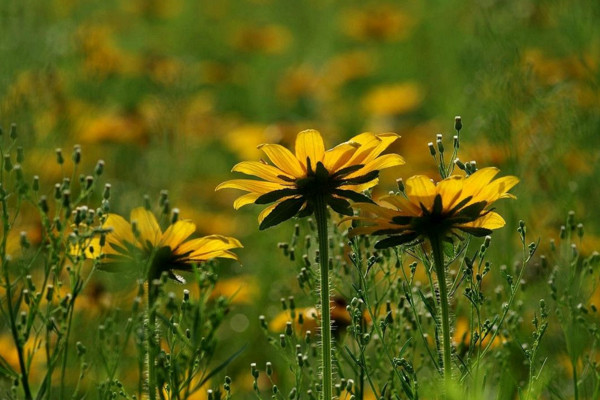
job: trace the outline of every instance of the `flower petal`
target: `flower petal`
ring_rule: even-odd
[[[397,166],[405,164],[404,158],[397,154],[387,154],[376,158],[366,163],[364,167],[357,171],[347,176],[351,178],[359,176],[364,175],[372,171],[385,169],[386,168]]]
[[[298,178],[306,175],[303,166],[293,154],[289,150],[282,146],[277,144],[264,144],[257,147],[262,150],[263,150],[276,167],[277,167],[289,175]]]
[[[271,191],[278,190],[285,188],[286,187],[278,183],[255,180],[245,179],[238,179],[234,180],[231,180],[224,182],[217,186],[215,190],[218,190],[228,188],[244,190],[255,193],[262,194],[267,193]]]
[[[254,203],[261,195],[260,193],[256,193],[252,192],[243,195],[239,197],[234,201],[233,206],[236,210],[240,208],[245,205]]]
[[[169,226],[162,236],[160,242],[160,246],[169,246],[173,251],[196,231],[196,225],[192,222],[188,220],[180,220]]]
[[[345,142],[331,149],[326,151],[323,158],[323,163],[326,169],[332,174],[336,172],[349,161],[352,156],[357,150],[359,145],[357,143],[349,142]]]
[[[459,225],[458,227],[462,227],[483,228],[492,230],[501,228],[505,225],[505,221],[498,213],[490,212],[472,222],[464,224]]]
[[[437,185],[437,191],[440,195],[442,199],[442,205],[444,211],[449,211],[465,196],[461,196],[465,179],[463,176],[453,175],[441,181]]]
[[[418,206],[420,202],[423,206],[429,210],[432,209],[434,199],[436,195],[436,187],[428,176],[418,175],[417,176],[413,176],[407,179],[405,183],[405,192],[412,203]]]
[[[258,177],[266,180],[271,182],[282,183],[287,182],[279,177],[282,175],[292,180],[294,177],[279,169],[271,165],[262,162],[256,161],[245,161],[239,163],[232,168],[232,172],[238,172]]]
[[[307,165],[307,157],[311,160],[312,169],[315,169],[317,162],[322,161],[325,151],[324,143],[321,135],[317,130],[308,129],[300,132],[297,136],[295,146],[295,151],[296,157],[306,171]]]
[[[131,222],[136,221],[139,234],[139,240],[144,247],[156,247],[159,243],[162,233],[159,225],[153,213],[147,210],[143,207],[139,207],[132,210],[130,216]]]

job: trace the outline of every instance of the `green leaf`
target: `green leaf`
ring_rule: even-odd
[[[265,218],[261,223],[259,227],[260,231],[276,225],[295,216],[301,208],[305,201],[306,200],[302,197],[298,198],[293,198],[285,200],[278,204]]]
[[[262,195],[255,200],[255,204],[268,204],[279,200],[284,197],[296,195],[298,194],[298,189],[287,188],[286,189],[282,189],[269,192]]]

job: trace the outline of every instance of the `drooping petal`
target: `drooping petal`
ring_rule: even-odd
[[[264,144],[257,147],[262,150],[263,150],[276,167],[277,167],[286,173],[294,177],[299,178],[305,176],[305,172],[303,166],[297,158],[287,149],[281,145],[273,144]]]
[[[279,176],[283,176],[292,180],[294,177],[279,169],[271,165],[262,162],[256,161],[244,161],[237,164],[232,168],[232,172],[238,172],[258,177],[266,180],[271,182],[282,183],[287,182]]]
[[[169,246],[173,251],[182,243],[194,233],[196,229],[196,225],[192,222],[187,220],[180,220],[169,226],[162,236],[160,242],[160,246]]]
[[[248,204],[252,204],[262,195],[259,193],[250,192],[239,197],[234,201],[233,206],[236,210]]]
[[[162,233],[159,225],[153,213],[147,210],[143,207],[139,207],[132,210],[130,216],[130,220],[136,222],[139,233],[139,240],[143,246],[150,247],[154,247],[158,246]]]
[[[230,180],[222,183],[217,186],[215,190],[219,190],[227,188],[238,189],[260,194],[268,193],[268,192],[285,188],[282,184],[271,182],[261,181],[257,180],[243,179],[237,179],[235,180]]]
[[[310,158],[313,171],[318,161],[323,161],[323,158],[325,151],[324,143],[321,135],[318,131],[310,129],[299,132],[296,138],[295,149],[296,157],[305,170],[307,169],[307,158]]]
[[[273,210],[280,202],[276,202],[266,207],[260,212],[258,216],[258,221],[260,225],[263,221]]]

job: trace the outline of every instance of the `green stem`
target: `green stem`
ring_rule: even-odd
[[[154,306],[157,296],[156,289],[153,284],[154,279],[153,274],[149,274],[148,285],[148,307],[147,311],[148,315],[147,333],[148,371],[148,392],[150,400],[156,400],[157,384],[155,359],[156,357],[156,311]]]
[[[332,367],[331,356],[332,350],[331,339],[331,330],[329,288],[328,243],[327,220],[327,206],[322,196],[316,196],[315,201],[315,210],[314,212],[317,225],[319,248],[320,280],[321,310],[321,335],[322,357],[322,380],[323,400],[332,400]]]
[[[574,389],[574,399],[577,400],[579,399],[578,386],[577,366],[577,360],[572,360],[572,374]]]
[[[450,332],[449,309],[449,305],[447,289],[446,276],[441,239],[439,234],[431,234],[429,238],[431,245],[439,288],[440,300],[443,343],[443,359],[444,381],[445,389],[447,394],[449,389],[452,377],[451,352]]]

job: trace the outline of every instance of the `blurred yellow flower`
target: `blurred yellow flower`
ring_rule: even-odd
[[[368,114],[375,116],[390,116],[407,113],[416,110],[420,105],[424,97],[423,91],[419,85],[415,83],[398,84],[379,86],[369,91],[363,99],[363,107]]]
[[[252,304],[257,298],[260,288],[256,278],[252,276],[244,275],[217,281],[210,296],[211,299],[215,299],[221,297],[225,297],[231,300],[233,304]]]
[[[414,19],[390,3],[379,3],[360,9],[354,9],[345,14],[343,18],[343,31],[350,37],[356,40],[363,41],[373,40],[376,41],[395,41],[405,39],[409,34],[414,24]]]
[[[258,148],[259,145],[266,142],[275,142],[280,140],[280,135],[276,129],[270,129],[269,126],[258,124],[245,124],[236,127],[227,132],[225,137],[224,144],[237,155],[240,159],[255,159],[261,156],[261,152]]]
[[[507,192],[518,183],[518,178],[511,176],[494,179],[500,170],[496,168],[491,167],[481,169],[467,177],[455,175],[449,177],[435,184],[428,177],[419,175],[406,179],[404,195],[395,194],[383,197],[381,201],[384,206],[367,203],[360,203],[356,205],[364,214],[360,217],[352,217],[369,224],[352,230],[352,235],[363,234],[392,235],[376,243],[375,248],[384,248],[409,243],[420,237],[430,238],[434,235],[442,235],[446,237],[458,230],[477,236],[489,235],[494,229],[501,228],[505,223],[504,219],[489,208],[495,201],[502,198],[516,198]]]
[[[296,139],[295,154],[278,144],[266,144],[259,146],[274,164],[247,160],[238,164],[231,170],[258,177],[264,180],[239,179],[227,181],[217,186],[216,190],[227,188],[238,189],[250,192],[237,199],[234,203],[234,209],[251,203],[260,204],[274,203],[263,210],[259,216],[260,229],[265,229],[295,216],[306,216],[313,213],[315,197],[323,196],[326,203],[336,212],[347,215],[352,215],[352,210],[347,200],[358,201],[371,201],[360,192],[377,185],[379,170],[404,164],[403,158],[396,154],[379,155],[399,137],[395,134],[380,134],[364,133],[325,152],[322,136],[317,130],[306,130],[299,133]]]
[[[218,235],[212,235],[200,238],[190,239],[196,230],[196,225],[188,220],[179,220],[169,226],[166,231],[162,231],[153,213],[141,207],[131,210],[130,223],[117,214],[109,214],[102,226],[103,230],[107,232],[99,237],[93,237],[86,245],[84,250],[87,257],[100,259],[100,268],[115,271],[127,266],[138,260],[147,261],[151,259],[152,263],[147,277],[157,277],[164,271],[168,272],[170,276],[179,280],[172,270],[190,270],[194,264],[203,262],[215,258],[225,258],[238,259],[231,249],[243,247],[237,239]]]
[[[464,317],[459,317],[456,321],[454,328],[453,335],[453,341],[455,345],[462,345],[467,347],[471,346],[471,330],[468,319]],[[480,336],[475,344],[475,346],[480,346],[485,348],[490,342],[493,332],[488,332],[482,340]],[[500,346],[503,342],[504,339],[499,335],[497,335],[492,343],[490,347],[493,348]],[[482,332],[478,332],[478,335],[481,336]]]
[[[268,54],[279,54],[285,51],[289,46],[292,40],[292,36],[289,30],[282,25],[270,24],[269,25],[257,26],[248,25],[240,27],[234,34],[231,41],[234,48],[241,51],[250,52],[256,52]]]
[[[320,313],[315,307],[306,307],[302,308],[296,308],[294,311],[295,318],[292,318],[292,310],[283,311],[276,315],[270,322],[268,328],[273,332],[280,333],[284,331],[289,321],[294,324],[294,330],[298,335],[307,333],[305,331],[310,331],[315,335],[319,329]],[[332,322],[338,329],[334,329],[334,332],[339,332],[339,329],[344,329],[351,323],[351,317],[346,308],[347,304],[342,298],[335,298],[330,301],[330,313]]]
[[[85,72],[97,78],[104,78],[109,75],[114,74],[123,74],[132,75],[137,73],[140,69],[140,64],[138,58],[134,55],[126,52],[118,47],[112,36],[111,28],[106,25],[84,25],[79,28],[78,35],[78,41],[79,49],[84,56],[83,67]]]
[[[128,143],[145,144],[148,138],[147,131],[143,121],[139,116],[133,115],[120,115],[116,113],[108,113],[88,120],[87,123],[82,123],[83,128],[77,132],[78,140],[83,143]]]

